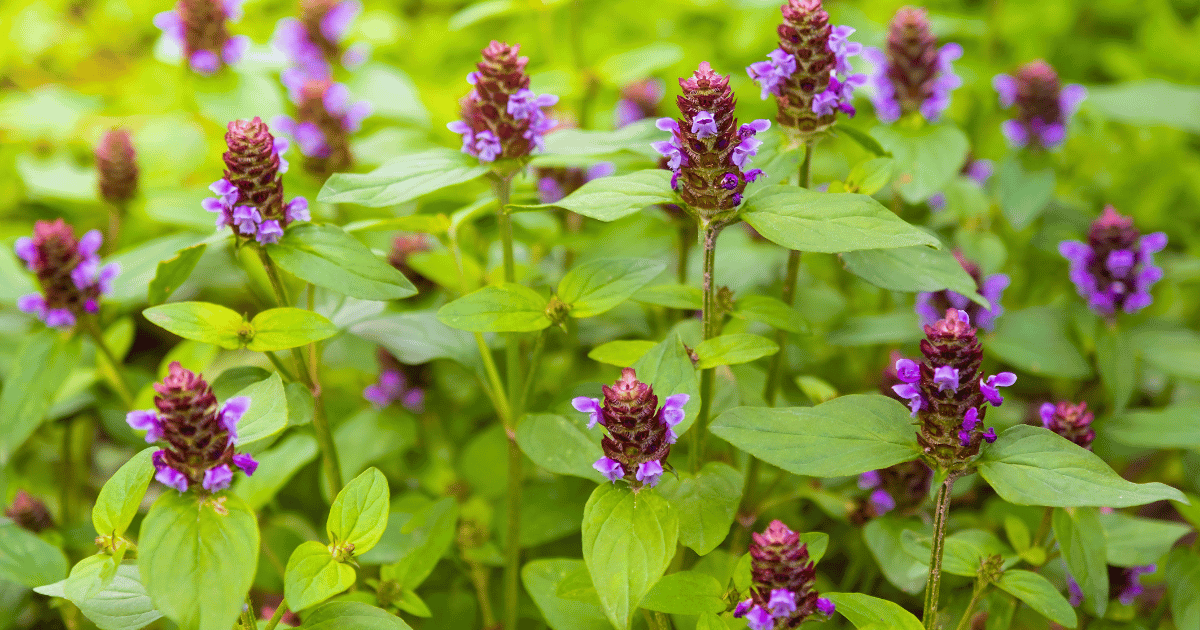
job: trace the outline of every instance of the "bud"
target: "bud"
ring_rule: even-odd
[[[155,410],[129,412],[126,421],[133,429],[146,431],[146,442],[165,441],[167,447],[154,453],[152,458],[156,471],[155,479],[181,492],[199,486],[206,493],[216,493],[228,487],[232,482],[235,466],[249,476],[253,474],[258,465],[250,455],[235,453],[234,447],[238,443],[237,424],[252,403],[248,397],[235,397],[220,406],[209,384],[199,375],[184,368],[177,362],[171,362],[167,377],[160,383],[155,383]]]
[[[736,99],[728,84],[728,77],[715,73],[707,62],[701,62],[697,71],[690,77],[679,80],[683,92],[676,100],[682,116],[679,120],[661,118],[657,122],[658,129],[672,132],[671,140],[652,143],[653,148],[668,159],[667,167],[673,171],[672,187],[679,191],[683,200],[704,214],[714,211],[731,210],[740,204],[746,184],[756,180],[763,172],[759,169],[748,169],[750,161],[763,142],[754,135],[769,128],[771,122],[761,119],[738,127],[735,111]]]
[[[600,424],[608,431],[601,444],[605,454],[593,467],[614,483],[619,479],[625,479],[636,490],[644,486],[654,487],[664,471],[663,465],[677,436],[672,428],[684,420],[684,406],[689,400],[688,394],[675,394],[668,397],[661,408],[657,408],[658,400],[650,385],[638,381],[633,368],[624,368],[621,377],[611,386],[603,386],[604,402],[594,398],[578,397],[571,401],[575,409],[589,414],[588,429]]]
[[[849,514],[850,520],[856,524],[861,524],[890,512],[905,516],[912,514],[924,503],[928,495],[933,476],[932,470],[923,462],[916,460],[864,473],[858,478],[858,488],[869,492],[867,497],[856,501],[855,509]]]
[[[977,455],[983,442],[993,443],[997,437],[993,428],[982,429],[986,409],[984,402],[998,407],[1004,402],[998,388],[1010,386],[1016,382],[1016,376],[1008,371],[984,378],[981,371],[982,347],[966,312],[948,308],[944,319],[923,327],[927,338],[921,342],[921,350],[925,358],[923,363],[901,358],[895,365],[897,374],[902,383],[893,387],[896,394],[908,401],[914,417],[919,417],[918,441],[929,461],[951,472],[961,470]]]
[[[362,10],[362,4],[356,0],[301,0],[301,19],[286,18],[279,21],[273,39],[274,45],[285,53],[297,68],[292,69],[294,75],[310,78],[327,79],[332,75],[332,66],[339,62],[348,69],[354,69],[364,62],[368,53],[363,45],[344,47],[344,40],[352,24]]]
[[[36,274],[41,292],[22,296],[16,302],[20,311],[36,315],[49,327],[71,327],[85,314],[98,312],[100,296],[110,291],[112,282],[121,271],[118,263],[101,266],[98,253],[102,242],[101,232],[92,229],[76,241],[73,229],[60,218],[53,222],[39,221],[35,224],[33,237],[20,237],[15,244],[15,252],[25,263],[28,270]]]
[[[621,90],[621,97],[617,102],[614,114],[616,128],[621,128],[639,120],[659,116],[659,108],[665,93],[665,87],[662,81],[655,79],[645,79],[626,86]]]
[[[240,60],[249,44],[249,38],[245,36],[230,36],[225,23],[239,21],[242,14],[242,0],[178,0],[175,10],[156,14],[152,22],[167,36],[175,40],[192,70],[202,75],[212,75],[225,66],[236,63]]]
[[[748,75],[760,85],[762,100],[775,95],[778,109],[777,121],[804,142],[814,139],[825,132],[835,121],[838,110],[853,117],[855,110],[851,103],[854,89],[867,81],[865,75],[853,74],[848,58],[863,51],[861,44],[847,41],[855,29],[845,26],[830,27],[828,13],[823,9],[821,0],[788,0],[788,4],[782,6],[783,22],[778,28],[780,46],[767,55],[770,61],[756,62],[747,68]]]
[[[1086,96],[1086,90],[1082,85],[1072,84],[1062,86],[1055,70],[1043,60],[1035,60],[1020,68],[1015,76],[1000,74],[994,78],[993,85],[998,94],[1001,107],[1006,109],[1015,104],[1017,108],[1016,117],[1002,123],[1002,132],[1013,146],[1022,147],[1029,145],[1045,149],[1057,147],[1065,141],[1067,124]]]
[[[749,598],[739,603],[734,612],[734,617],[745,617],[751,630],[771,630],[797,627],[817,613],[827,617],[833,614],[835,607],[830,600],[818,597],[815,587],[815,565],[810,559],[806,544],[800,542],[799,534],[791,530],[779,520],[773,520],[762,534],[753,533],[750,548],[752,581]]]
[[[1131,314],[1149,306],[1153,301],[1149,289],[1164,276],[1162,270],[1154,264],[1154,254],[1165,248],[1167,241],[1166,233],[1158,232],[1142,236],[1133,225],[1132,218],[1119,215],[1112,206],[1108,206],[1101,217],[1093,223],[1089,231],[1087,242],[1067,241],[1059,243],[1059,251],[1069,262],[1071,281],[1092,310],[1110,319],[1114,319],[1118,309]]]
[[[284,229],[293,221],[308,221],[310,217],[307,199],[296,197],[285,205],[281,174],[287,171],[288,163],[281,155],[289,147],[286,139],[274,137],[259,117],[252,120],[237,120],[229,123],[225,138],[229,150],[222,155],[226,166],[223,178],[209,187],[218,197],[205,199],[202,203],[203,209],[219,214],[216,224],[218,230],[230,225],[236,237],[255,240],[263,244],[275,243],[282,237]]]
[[[948,43],[938,49],[937,39],[931,31],[925,8],[903,7],[895,15],[890,24],[885,50],[867,48],[863,56],[877,68],[870,81],[874,88],[873,102],[878,118],[884,122],[892,122],[907,114],[917,112],[927,120],[936,121],[949,105],[951,91],[963,84],[950,65],[963,55],[962,47],[956,43]]]
[[[291,99],[297,106],[296,119],[281,115],[271,122],[276,130],[293,138],[304,158],[304,168],[315,176],[326,178],[333,173],[347,170],[353,162],[349,141],[349,135],[360,130],[362,121],[371,114],[371,106],[365,101],[352,102],[349,90],[345,85],[325,79],[296,80],[296,76],[284,74],[284,81]]]
[[[35,534],[53,528],[55,524],[52,516],[44,503],[22,489],[17,491],[11,506],[4,510],[4,515],[12,520],[18,526]]]
[[[939,319],[939,314],[951,309],[963,310],[978,327],[986,331],[991,331],[994,327],[996,318],[1004,312],[1000,302],[1003,292],[1011,282],[1006,274],[994,274],[984,277],[979,265],[966,258],[960,250],[956,249],[953,253],[959,263],[975,282],[977,292],[991,304],[991,309],[986,309],[962,295],[947,289],[936,292],[919,292],[916,299],[916,312],[921,318],[923,324],[931,325]]]
[[[1056,405],[1052,403],[1044,403],[1038,411],[1044,427],[1086,449],[1091,449],[1091,444],[1095,437],[1095,431],[1091,426],[1095,416],[1088,411],[1086,401],[1075,404],[1067,402],[1060,402]]]
[[[128,131],[121,128],[115,128],[105,133],[95,151],[95,155],[98,174],[98,186],[101,198],[114,206],[123,207],[133,198],[137,190],[139,172],[137,167],[136,154]]]
[[[529,58],[518,56],[520,45],[510,45],[493,40],[482,52],[483,60],[476,65],[477,71],[467,74],[467,82],[476,87],[462,100],[462,120],[449,123],[446,128],[462,135],[463,142],[462,151],[478,158],[483,162],[491,162],[498,159],[523,159],[533,151],[543,149],[545,135],[555,124],[541,109],[558,103],[558,96],[548,94],[537,96],[529,89],[530,79],[524,70]]]

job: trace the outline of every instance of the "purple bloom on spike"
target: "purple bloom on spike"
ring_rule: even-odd
[[[578,411],[590,414],[587,429],[595,427],[599,423],[603,424],[602,408],[599,400],[595,398],[583,397],[577,397],[572,400],[572,406]]]
[[[796,609],[796,594],[785,588],[780,588],[771,590],[767,605],[767,608],[773,618],[782,618],[789,617]]]
[[[774,630],[774,620],[770,613],[761,606],[755,605],[745,616],[748,626],[752,630]]]
[[[897,509],[901,515],[908,515],[919,509],[927,497],[932,477],[932,470],[919,460],[895,465],[882,469],[867,472],[859,476],[858,485],[859,489],[871,491],[866,497],[856,499],[854,508],[847,515],[852,523],[859,525]]]
[[[635,479],[650,487],[654,487],[663,473],[661,462],[654,460],[639,463],[635,476]]]
[[[755,611],[762,611],[767,616],[757,615],[772,625],[767,627],[794,628],[818,612],[818,594],[815,589],[815,564],[810,560],[806,544],[800,542],[799,534],[789,529],[780,521],[774,520],[763,533],[753,533],[749,551],[751,558],[751,577],[750,594],[753,605],[745,616],[753,628],[751,617],[755,615]]]
[[[738,603],[732,615],[736,618],[744,617],[749,611],[753,605],[753,599],[747,599]]]
[[[830,600],[826,598],[818,598],[816,604],[818,611],[827,616],[832,616],[836,609],[835,604]]]
[[[354,162],[350,146],[350,135],[360,129],[363,121],[371,112],[371,106],[365,101],[353,102],[348,87],[325,78],[313,78],[295,73],[284,73],[283,77],[290,98],[297,107],[296,118],[280,117],[272,121],[272,126],[282,133],[294,138],[304,158],[304,168],[314,175],[324,178],[334,173],[347,170]]]
[[[1150,305],[1152,300],[1149,290],[1163,275],[1162,270],[1154,264],[1154,254],[1165,248],[1167,241],[1165,233],[1141,234],[1133,225],[1132,219],[1118,214],[1113,207],[1107,206],[1102,216],[1090,228],[1087,242],[1065,241],[1059,244],[1059,251],[1069,262],[1069,276],[1079,293],[1093,310],[1111,320],[1115,318],[1118,311],[1134,313]]]
[[[295,199],[285,205],[281,173],[286,172],[287,162],[282,156],[288,145],[285,139],[273,136],[265,123],[256,117],[252,120],[237,120],[229,123],[225,139],[229,149],[223,155],[226,168],[223,178],[209,187],[218,197],[202,201],[203,209],[219,214],[216,224],[218,228],[231,227],[237,237],[265,244],[277,242],[283,236],[283,230],[297,215],[290,210],[301,207],[307,209],[307,201],[299,205]]]
[[[20,237],[15,244],[15,253],[36,276],[41,293],[22,296],[17,301],[18,310],[38,316],[48,327],[70,327],[75,325],[78,318],[98,310],[100,296],[111,289],[112,280],[120,273],[117,262],[102,266],[98,253],[103,238],[97,230],[89,231],[77,240],[73,228],[60,219],[53,222],[39,221],[35,224],[33,237]]]
[[[622,477],[635,489],[656,484],[664,470],[663,465],[675,440],[675,434],[671,427],[683,419],[683,407],[689,399],[687,395],[674,395],[667,398],[662,408],[658,408],[658,398],[649,384],[638,381],[633,368],[625,368],[620,378],[611,386],[602,386],[603,402],[586,397],[575,398],[572,403],[577,410],[589,414],[589,427],[597,423],[603,425],[606,433],[600,442],[605,455],[594,467],[614,481]]]
[[[179,47],[192,70],[203,75],[211,75],[226,65],[238,63],[249,41],[245,36],[230,36],[226,24],[236,22],[241,18],[241,2],[236,0],[179,0],[174,11],[163,12],[154,16],[153,23],[158,28]]]
[[[222,464],[205,471],[202,485],[204,489],[212,493],[218,492],[228,487],[232,483],[233,474],[228,464]]]
[[[625,476],[625,471],[619,462],[607,457],[602,457],[593,464],[593,468],[602,474],[610,481],[614,483]]]
[[[934,369],[933,381],[938,387],[939,391],[949,390],[953,392],[957,390],[959,386],[959,369],[949,366],[940,366]]]
[[[986,309],[960,294],[947,289],[932,293],[918,293],[916,301],[916,310],[923,324],[931,324],[937,321],[947,308],[953,308],[965,311],[968,315],[979,327],[991,331],[994,327],[995,321],[1004,311],[1000,303],[1003,293],[1010,283],[1009,276],[1002,274],[983,275],[979,266],[964,256],[961,251],[956,249],[953,253],[962,267],[975,280],[977,292],[992,305],[990,309]]]
[[[1072,404],[1068,402],[1060,402],[1056,405],[1052,403],[1044,403],[1038,411],[1044,427],[1082,447],[1090,450],[1092,442],[1095,437],[1095,431],[1091,426],[1094,419],[1094,414],[1087,410],[1087,402]]]
[[[877,470],[873,470],[862,473],[859,477],[857,482],[858,488],[865,490],[874,488],[880,485],[881,480],[879,472]]]
[[[181,493],[186,492],[189,486],[189,481],[187,476],[180,472],[168,466],[164,466],[158,470],[155,475],[155,479],[167,486],[175,489]]]
[[[1066,578],[1069,594],[1069,602],[1073,607],[1077,607],[1084,602],[1084,594],[1078,582],[1067,572]]]
[[[1008,372],[1000,372],[1002,373],[987,377],[986,380],[981,379],[980,384],[980,390],[985,399],[994,406],[1001,406],[1003,399],[999,392],[999,387],[1007,387],[1015,384],[1016,380],[1015,374]]]
[[[536,95],[528,89],[530,80],[524,69],[529,59],[518,55],[519,47],[493,41],[482,52],[482,61],[477,64],[477,70],[468,75],[468,82],[474,87],[462,101],[462,120],[447,124],[448,129],[463,136],[463,152],[479,158],[481,162],[491,162],[500,158],[521,159],[544,147],[544,134],[553,128],[555,122],[547,116],[543,109],[557,103],[557,95]]]
[[[122,128],[115,128],[105,133],[95,151],[98,185],[101,199],[119,208],[125,207],[134,197],[137,192],[139,173],[135,151],[129,131]]]
[[[891,21],[885,50],[867,48],[863,56],[877,68],[870,80],[874,88],[873,102],[878,116],[883,122],[892,122],[909,113],[918,113],[928,120],[936,122],[950,103],[950,92],[960,86],[962,81],[954,72],[951,63],[962,56],[962,46],[951,42],[938,48],[937,39],[931,31],[926,11],[922,8],[902,7]]]
[[[243,453],[233,455],[232,462],[248,476],[252,476],[258,467],[258,463],[251,455]]]
[[[1068,123],[1086,96],[1086,89],[1079,85],[1061,85],[1057,72],[1044,60],[1035,60],[1020,68],[1015,76],[1003,74],[994,77],[993,85],[998,94],[1001,107],[1006,108],[1016,105],[1016,117],[1002,123],[1002,131],[1012,145],[1018,147],[1030,145],[1043,149],[1053,149],[1064,142]]]
[[[365,61],[367,55],[362,43],[346,47],[344,41],[354,21],[363,8],[357,0],[301,0],[301,18],[285,18],[277,24],[272,43],[286,54],[296,69],[315,79],[328,79],[331,75],[333,66],[339,63],[351,70]]]
[[[1110,594],[1114,592],[1118,600],[1125,605],[1132,605],[1138,596],[1144,592],[1144,588],[1140,582],[1140,575],[1155,573],[1158,568],[1155,564],[1123,568],[1109,566]]]
[[[146,431],[145,439],[147,443],[152,443],[162,439],[162,433],[158,422],[157,415],[154,411],[150,411],[140,410],[127,413],[126,423],[135,430]]]
[[[876,515],[883,515],[895,508],[896,502],[890,493],[885,490],[879,489],[871,492],[869,501],[873,510]]]

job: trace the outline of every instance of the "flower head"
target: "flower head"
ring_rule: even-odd
[[[304,159],[304,168],[318,177],[327,177],[333,173],[346,170],[353,162],[349,141],[350,135],[360,129],[362,122],[371,112],[371,106],[365,101],[352,102],[349,89],[343,84],[324,79],[307,79],[285,73],[283,79],[293,102],[297,107],[296,118],[281,116],[272,121],[272,127],[295,140]]]
[[[1095,436],[1095,429],[1091,426],[1094,419],[1093,413],[1087,410],[1087,402],[1076,403],[1060,402],[1056,404],[1047,402],[1042,405],[1039,412],[1043,427],[1048,429],[1084,448],[1090,449]]]
[[[918,113],[929,121],[936,121],[949,105],[951,91],[961,85],[961,80],[952,70],[952,62],[961,57],[963,51],[960,45],[951,42],[938,48],[936,36],[931,32],[925,8],[903,7],[897,11],[890,24],[885,50],[870,48],[864,52],[864,57],[874,65],[876,69],[870,80],[874,88],[873,102],[878,116],[883,122],[891,122],[908,113]]]
[[[1083,86],[1074,84],[1062,86],[1056,71],[1044,60],[1035,60],[1020,68],[1015,75],[1000,74],[994,78],[993,85],[999,96],[1000,104],[1004,109],[1016,105],[1016,117],[1002,123],[1002,131],[1012,145],[1019,147],[1031,146],[1043,149],[1053,149],[1065,141],[1067,124],[1086,96],[1086,90]]]
[[[242,0],[178,0],[175,10],[160,13],[154,16],[154,24],[182,50],[184,58],[194,72],[204,75],[212,75],[225,66],[237,63],[243,55],[249,43],[247,36],[230,36],[226,24],[240,20]]]
[[[288,163],[282,156],[290,144],[284,139],[273,136],[264,122],[256,116],[253,120],[237,120],[229,123],[225,139],[229,150],[223,154],[225,165],[224,178],[211,185],[210,189],[217,197],[205,199],[202,203],[203,209],[219,214],[216,223],[218,229],[230,226],[237,237],[256,240],[263,244],[275,243],[283,236],[283,229],[292,222],[309,220],[308,203],[300,197],[285,204],[281,174],[286,172]]]
[[[962,295],[948,289],[936,292],[918,293],[916,300],[916,311],[921,318],[923,324],[932,324],[940,318],[940,314],[951,308],[964,311],[979,328],[989,331],[994,328],[996,319],[1004,312],[1000,302],[1004,291],[1010,283],[1009,277],[1004,274],[983,275],[979,265],[966,258],[961,251],[956,249],[954,254],[960,265],[974,280],[979,294],[991,304],[991,309],[986,309]]]
[[[18,489],[11,505],[3,510],[3,514],[21,528],[36,534],[54,527],[54,520],[45,503],[22,489]]]
[[[339,63],[348,69],[354,69],[366,61],[367,51],[362,45],[345,46],[345,39],[354,21],[363,9],[359,0],[302,0],[300,19],[286,18],[278,22],[272,43],[286,54],[296,69],[307,78],[318,79],[327,79],[331,76],[333,67]]]
[[[363,392],[363,397],[371,403],[377,409],[382,409],[398,402],[407,409],[417,414],[424,410],[424,390],[409,385],[403,373],[397,370],[385,370],[380,373],[378,382],[367,387]]]
[[[735,613],[742,611],[753,629],[755,622],[765,623],[764,627],[794,628],[818,612],[824,615],[832,614],[832,604],[826,600],[826,607],[818,603],[818,593],[814,590],[815,578],[814,563],[810,561],[806,544],[800,542],[799,534],[791,530],[780,521],[774,519],[763,533],[753,533],[750,546],[752,582],[750,588],[750,601],[739,605]]]
[[[1138,596],[1144,592],[1144,588],[1140,581],[1141,575],[1155,573],[1158,568],[1155,564],[1130,567],[1117,567],[1109,565],[1108,569],[1110,598],[1115,597],[1124,605],[1132,605]]]
[[[24,262],[27,269],[35,273],[41,292],[20,297],[16,303],[20,311],[36,315],[49,327],[70,327],[75,325],[79,317],[99,311],[99,297],[111,290],[112,282],[121,271],[117,263],[101,265],[98,253],[102,242],[100,231],[92,230],[76,240],[73,228],[59,219],[53,222],[39,221],[35,224],[33,236],[18,238],[15,244],[15,252]]]
[[[1118,311],[1134,314],[1152,303],[1150,288],[1163,277],[1162,269],[1154,265],[1154,255],[1166,247],[1168,237],[1162,232],[1143,235],[1133,225],[1132,219],[1118,214],[1112,206],[1108,206],[1101,217],[1094,222],[1089,231],[1087,242],[1065,241],[1059,244],[1059,251],[1069,262],[1070,277],[1078,292],[1095,312],[1113,320]]]
[[[155,479],[181,492],[199,488],[208,493],[216,493],[228,487],[232,481],[235,467],[250,476],[258,466],[250,455],[236,453],[238,423],[253,403],[246,397],[234,397],[221,406],[203,377],[184,368],[176,361],[170,365],[167,377],[155,385],[155,410],[129,412],[127,422],[133,429],[147,431],[147,441],[166,441],[164,449],[155,452],[152,459],[156,470]]]
[[[134,197],[137,191],[139,174],[135,150],[129,132],[122,128],[114,128],[105,133],[95,150],[99,192],[103,200],[118,207],[123,207]]]
[[[616,127],[621,128],[639,120],[659,116],[659,107],[665,93],[665,87],[662,81],[657,79],[646,79],[626,86],[621,90],[621,97],[617,103],[614,114]]]
[[[926,500],[933,477],[933,472],[927,465],[919,460],[915,460],[864,473],[858,478],[858,487],[868,492],[867,496],[856,501],[855,509],[848,515],[852,523],[861,524],[894,510],[903,515],[908,515],[917,511]]]

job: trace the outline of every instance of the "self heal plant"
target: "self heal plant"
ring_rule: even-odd
[[[99,230],[91,230],[76,240],[73,228],[60,218],[52,222],[39,221],[35,224],[33,236],[17,238],[14,250],[28,270],[36,274],[40,292],[23,296],[17,299],[18,310],[35,315],[50,327],[68,328],[74,326],[84,317],[98,312],[102,295],[110,291],[113,281],[121,271],[117,263],[101,264],[99,254],[103,238]]]
[[[1090,449],[1096,434],[1092,424],[1095,415],[1087,409],[1087,402],[1082,402],[1075,404],[1063,401],[1056,404],[1047,402],[1040,407],[1039,414],[1043,427],[1073,442],[1083,448]]]
[[[156,409],[130,412],[125,421],[136,430],[145,431],[147,443],[166,442],[165,448],[154,453],[152,457],[156,480],[181,492],[215,493],[229,487],[236,468],[249,476],[254,473],[258,465],[252,456],[234,451],[238,441],[237,424],[253,402],[247,397],[234,397],[220,405],[207,382],[199,375],[184,368],[177,362],[172,362],[163,381],[154,384]]]
[[[932,470],[924,463],[918,460],[898,464],[882,469],[869,471],[861,474],[857,481],[858,488],[868,492],[866,497],[857,501],[854,508],[849,514],[850,521],[859,524],[893,511],[902,515],[908,515],[916,511],[925,501],[928,496],[933,476]]]
[[[628,85],[621,89],[621,96],[616,105],[614,113],[614,120],[616,128],[621,128],[639,120],[658,116],[661,102],[665,93],[665,87],[663,81],[656,79],[645,79]]]
[[[870,81],[874,91],[872,99],[878,118],[884,122],[892,122],[910,113],[918,113],[927,120],[936,121],[950,104],[950,92],[961,85],[962,81],[953,71],[952,62],[961,57],[964,50],[956,43],[947,43],[939,48],[936,36],[931,31],[926,10],[922,8],[902,7],[895,15],[890,23],[885,49],[867,48],[862,55],[876,67]]]
[[[287,55],[296,67],[285,70],[285,75],[300,76],[307,78],[326,79],[331,76],[334,65],[339,63],[348,69],[355,69],[366,60],[367,51],[364,45],[354,45],[346,47],[344,41],[354,21],[362,10],[362,4],[356,0],[302,0],[300,4],[301,14],[299,19],[285,18],[278,22],[272,43]]]
[[[121,128],[114,128],[104,134],[95,149],[98,189],[101,199],[118,208],[124,208],[134,197],[137,191],[139,175],[135,150],[128,130]]]
[[[1059,244],[1059,253],[1069,261],[1070,277],[1079,294],[1093,311],[1113,321],[1119,310],[1132,314],[1150,305],[1153,299],[1149,292],[1152,286],[1163,277],[1162,269],[1154,265],[1154,254],[1164,249],[1167,243],[1167,236],[1161,232],[1142,235],[1134,225],[1131,217],[1122,216],[1111,206],[1107,206],[1101,217],[1093,223],[1088,233],[1086,242],[1066,241]]]
[[[1062,85],[1056,71],[1044,60],[1035,60],[1021,67],[1014,75],[1000,74],[993,79],[993,86],[997,91],[1001,107],[1007,109],[1016,105],[1016,117],[1001,124],[1002,131],[1012,146],[1051,149],[1063,144],[1066,137],[1066,126],[1088,93],[1083,86],[1075,84]]]
[[[593,467],[612,482],[623,479],[635,490],[656,485],[664,471],[664,464],[677,437],[674,429],[685,417],[683,407],[689,400],[687,393],[668,396],[661,407],[651,385],[638,381],[633,368],[623,368],[621,376],[612,386],[602,386],[603,400],[580,396],[571,401],[576,410],[589,414],[588,429],[601,425],[608,431],[601,443],[605,456],[596,461]]]
[[[763,533],[753,533],[749,549],[752,581],[748,598],[740,602],[735,608],[734,617],[746,619],[749,628],[753,630],[771,630],[796,628],[809,618],[816,616],[827,618],[835,612],[835,605],[829,599],[821,598],[815,588],[815,563],[810,560],[806,544],[800,541],[800,536],[778,520],[773,520]]]
[[[303,167],[315,176],[324,177],[348,169],[354,161],[348,137],[360,129],[363,121],[372,111],[367,101],[353,101],[348,88],[343,84],[324,79],[302,79],[298,81],[296,77],[285,75],[284,79],[290,98],[297,107],[296,117],[280,116],[271,121],[274,129],[294,139],[303,157]]]
[[[154,25],[179,46],[187,63],[192,70],[201,75],[212,75],[225,66],[237,63],[243,55],[249,43],[249,38],[245,36],[231,36],[227,29],[227,23],[235,23],[241,19],[243,0],[179,0],[174,10],[160,13],[154,16]]]
[[[820,0],[791,0],[782,7],[783,23],[778,27],[779,47],[767,54],[768,60],[754,63],[747,68],[748,75],[759,84],[763,101],[773,94],[778,107],[777,122],[803,142],[812,141],[835,123],[837,111],[854,116],[855,110],[851,103],[854,89],[866,83],[866,75],[852,73],[849,58],[862,52],[862,45],[848,40],[855,29],[847,26],[832,26]]]
[[[283,235],[283,231],[291,222],[311,220],[307,200],[302,197],[295,198],[285,204],[281,174],[287,172],[288,164],[281,154],[288,148],[288,140],[274,137],[259,117],[249,120],[237,120],[229,123],[225,138],[228,148],[223,157],[226,166],[223,178],[209,187],[218,196],[202,201],[203,209],[219,214],[216,223],[218,230],[229,226],[240,241],[254,240],[261,244],[276,243]]]
[[[1004,274],[992,274],[984,277],[978,264],[966,258],[962,251],[957,249],[953,252],[956,259],[963,268],[974,280],[979,294],[992,305],[987,309],[962,295],[947,289],[936,292],[923,292],[916,295],[916,311],[924,325],[932,325],[939,319],[941,314],[952,308],[966,312],[972,322],[985,331],[991,331],[994,327],[996,318],[1004,312],[1000,303],[1003,293],[1010,283],[1009,277]]]

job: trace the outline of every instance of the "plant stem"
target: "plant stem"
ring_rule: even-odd
[[[531,356],[523,388],[517,403],[517,408],[523,410],[527,408],[527,403],[532,390],[536,371],[540,364],[544,350],[546,333],[546,329],[542,329],[536,338],[534,347]]]
[[[287,609],[287,604],[286,600],[281,600],[275,611],[265,627],[264,630],[275,630],[276,627],[280,622]]]
[[[1036,537],[1033,542],[1035,546],[1042,546],[1046,540],[1050,532],[1052,526],[1053,508],[1045,506],[1042,518],[1040,522]]]
[[[709,340],[717,336],[719,324],[717,314],[715,279],[715,250],[717,238],[725,223],[706,221],[701,226],[703,237],[703,267],[702,286],[703,300],[702,339]],[[694,427],[693,450],[690,460],[692,471],[697,472],[703,461],[707,437],[707,427],[712,403],[714,380],[714,368],[702,370],[700,385],[701,407]]]
[[[936,498],[930,566],[930,571],[927,583],[923,614],[923,625],[926,630],[934,630],[936,626],[936,621],[944,546],[952,487],[957,475],[951,473],[939,488]]]
[[[298,380],[296,376],[292,372],[275,354],[275,352],[267,351],[263,353],[273,365],[287,381],[294,382]]]
[[[82,319],[85,330],[94,341],[98,349],[109,363],[114,376],[113,383],[115,389],[126,409],[132,410],[134,405],[134,398],[122,368],[122,363],[116,357],[106,342],[95,318],[90,316]]]
[[[246,602],[246,606],[242,613],[242,624],[245,630],[258,630],[257,616],[254,611],[253,603],[248,593],[245,600]]]
[[[489,593],[488,581],[488,569],[482,565],[476,562],[469,562],[470,570],[470,578],[476,591],[484,628],[493,628],[496,624],[496,620]]]
[[[978,603],[986,592],[989,586],[987,582],[977,580],[974,588],[972,597],[964,614],[957,627],[957,630],[967,630],[970,626],[970,620]]]
[[[76,465],[74,458],[73,437],[76,421],[75,417],[68,417],[63,424],[63,434],[61,446],[61,454],[63,477],[61,499],[62,504],[61,511],[61,517],[64,525],[71,525],[76,517],[76,507],[78,500],[78,488],[79,478],[75,475]]]

